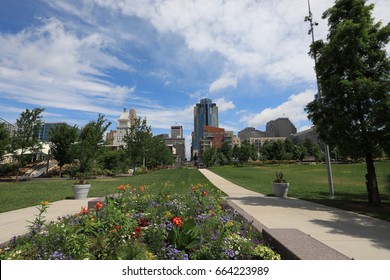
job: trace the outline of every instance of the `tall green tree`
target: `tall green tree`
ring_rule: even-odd
[[[16,129],[12,136],[12,149],[20,164],[24,163],[23,162],[24,156],[27,151],[28,150],[32,151],[41,149],[41,147],[38,136],[43,124],[41,113],[45,110],[42,108],[35,108],[31,110],[27,109],[21,113],[20,117],[16,121]],[[19,170],[18,168],[16,179],[17,182],[19,178]]]
[[[209,147],[201,154],[201,158],[204,163],[207,167],[210,167],[214,165],[217,159],[217,149],[214,147]]]
[[[4,155],[10,148],[11,140],[11,136],[10,132],[4,123],[0,123],[0,161],[1,161]]]
[[[60,168],[60,177],[62,177],[62,169],[64,165],[72,162],[74,158],[73,147],[77,139],[78,135],[78,130],[77,126],[70,126],[65,123],[61,123],[49,129],[49,140],[51,149],[51,153],[53,157],[59,163],[57,163]]]
[[[152,140],[153,137],[151,127],[147,125],[146,119],[140,120],[142,118],[138,117],[128,131],[126,136],[123,138],[126,143],[126,149],[133,163],[133,168],[138,164],[144,163],[143,161],[147,156],[151,150]]]
[[[79,161],[79,172],[84,175],[88,174],[92,169],[98,156],[99,156],[102,150],[103,137],[106,130],[110,126],[111,122],[107,122],[103,115],[99,115],[97,121],[90,121],[87,125],[83,127],[78,138],[77,143],[75,146],[75,151],[76,157]]]
[[[344,153],[365,158],[367,171],[369,204],[376,207],[381,205],[372,153],[380,146],[387,147],[390,137],[390,109],[389,105],[390,73],[390,61],[385,48],[389,41],[390,31],[390,26],[389,22],[383,28],[381,22],[375,23],[372,17],[373,4],[367,5],[365,0],[337,0],[333,6],[324,12],[322,17],[328,19],[329,31],[326,42],[320,40],[312,43],[310,54],[316,61],[315,69],[318,77],[319,91],[321,97],[308,104],[306,109],[309,117],[316,127],[321,139],[330,146],[338,147]]]
[[[224,141],[219,149],[219,153],[220,151],[223,155],[226,161],[228,165],[229,163],[230,165],[233,154],[233,149],[230,143]],[[221,163],[224,163],[224,161],[221,161]]]

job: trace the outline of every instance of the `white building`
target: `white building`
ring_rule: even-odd
[[[122,146],[126,146],[126,144],[124,140],[124,138],[130,130],[131,126],[135,124],[136,116],[136,112],[134,109],[130,109],[128,113],[125,108],[118,120],[118,124],[117,129],[114,133],[113,138],[113,146],[119,147]]]

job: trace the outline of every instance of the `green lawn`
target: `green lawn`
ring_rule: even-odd
[[[175,170],[162,170],[147,174],[130,177],[121,177],[91,180],[92,187],[89,193],[89,197],[98,197],[108,195],[116,192],[116,187],[122,184],[129,184],[134,187],[147,186],[150,192],[155,193],[162,191],[168,191],[171,193],[185,193],[189,191],[192,185],[201,184],[208,184],[208,188],[215,188],[200,172],[195,169],[177,169]],[[47,201],[51,202],[64,199],[71,199],[73,195],[71,186],[74,181],[66,180],[33,180],[33,181],[13,183],[15,182],[0,182],[0,213],[8,211],[36,205],[43,201]]]
[[[362,213],[390,221],[390,207],[388,183],[387,179],[390,174],[390,161],[375,163],[378,181],[383,207],[378,209],[367,206],[368,199],[365,184],[365,164],[340,164],[332,165],[332,172],[334,185],[335,199],[329,199],[329,192],[326,168],[325,164],[311,165],[293,164],[260,166],[256,167],[215,167],[211,168],[212,171],[235,183],[248,189],[268,195],[273,195],[272,186],[272,182],[275,177],[275,171],[283,171],[286,180],[290,183],[289,196],[307,200],[331,206]]]

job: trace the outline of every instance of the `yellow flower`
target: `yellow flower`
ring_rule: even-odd
[[[151,252],[145,252],[145,256],[147,260],[157,260],[157,257]]]

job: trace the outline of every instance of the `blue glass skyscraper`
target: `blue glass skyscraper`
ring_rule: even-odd
[[[203,136],[203,127],[206,126],[218,127],[218,108],[214,102],[213,104],[211,99],[206,98],[200,100],[200,104],[198,102],[194,108],[194,130],[192,136],[192,157],[199,156],[200,144],[200,140]]]

